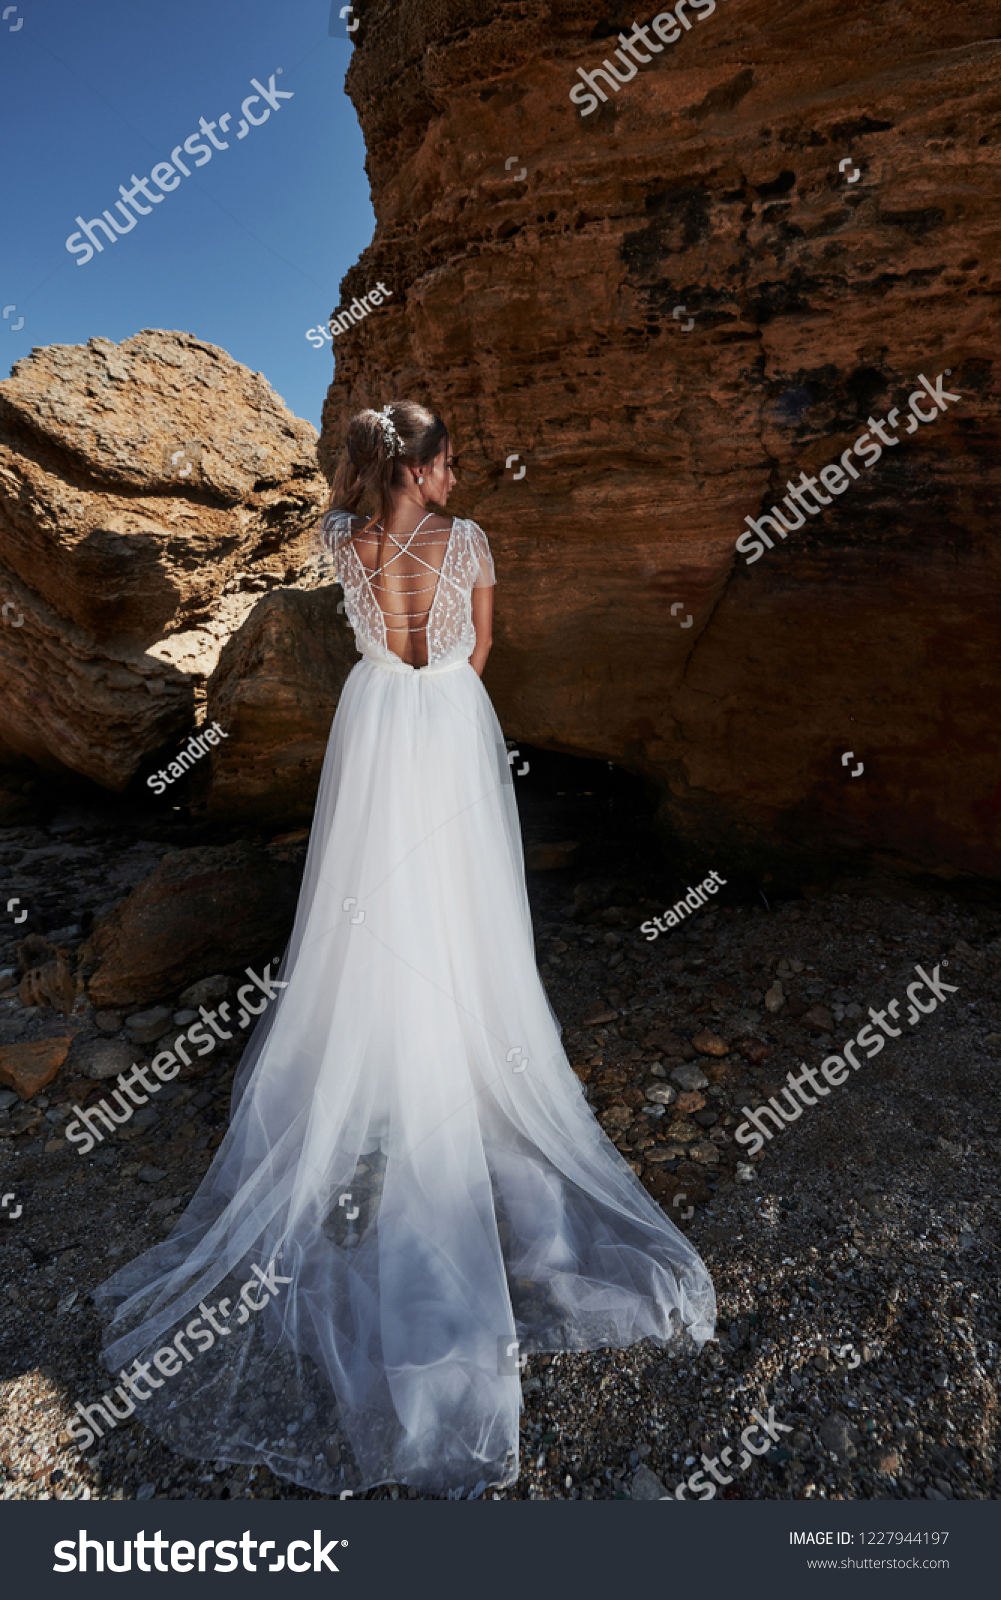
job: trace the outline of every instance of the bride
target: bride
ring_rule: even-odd
[[[494,570],[486,536],[474,522],[438,515],[455,484],[446,425],[417,403],[396,402],[354,416],[323,527],[361,656],[343,687],[323,767],[298,910],[273,1002],[257,1024],[234,1083],[230,1129],[190,1206],[169,1238],[117,1273],[94,1296],[107,1321],[105,1361],[125,1379],[118,1396],[141,1395],[138,1416],[182,1455],[267,1464],[276,1474],[326,1494],[355,1493],[387,1481],[456,1497],[517,1480],[520,1401],[519,1349],[578,1351],[714,1334],[713,1286],[700,1258],[642,1187],[596,1122],[560,1044],[560,1028],[537,973],[512,777],[501,729],[480,677],[490,649]],[[122,1363],[149,1376],[143,1391]]]

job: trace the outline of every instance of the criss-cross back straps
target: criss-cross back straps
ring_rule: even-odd
[[[410,545],[422,526],[435,513],[429,512],[414,529],[407,538],[406,544],[401,545],[399,541],[392,532],[388,532],[387,536],[397,548],[395,554],[377,568],[370,574],[365,573],[370,582],[381,573],[385,571],[388,566],[400,556],[410,552]],[[417,552],[413,552],[414,559],[418,561],[432,572],[437,574],[439,570],[423,559]]]

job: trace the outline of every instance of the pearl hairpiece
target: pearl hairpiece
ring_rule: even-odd
[[[401,437],[396,429],[391,415],[392,407],[387,404],[381,412],[377,413],[377,419],[392,456],[401,456],[405,454],[405,447]]]

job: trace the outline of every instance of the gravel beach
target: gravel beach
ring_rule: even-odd
[[[522,1455],[518,1484],[484,1498],[663,1498],[702,1470],[702,1487],[681,1494],[758,1499],[998,1499],[1001,1481],[997,1419],[1001,1178],[998,1171],[1001,940],[994,910],[940,888],[876,880],[814,888],[774,904],[714,862],[727,886],[680,927],[650,943],[638,927],[678,897],[683,880],[645,866],[641,833],[615,853],[616,816],[597,824],[540,799],[522,802],[529,858],[551,868],[529,872],[540,969],[564,1029],[564,1044],[598,1117],[643,1183],[698,1246],[717,1284],[718,1338],[698,1352],[641,1345],[624,1352],[546,1356],[523,1351]],[[103,1077],[150,1056],[149,1036],[188,1016],[181,995],[167,995],[136,1018],[92,1009],[80,983],[71,1016],[19,1000],[16,970],[0,978],[0,1064],[11,1046],[72,1040],[57,1077],[29,1100],[0,1089],[0,1343],[0,1482],[4,1499],[314,1498],[264,1469],[180,1459],[147,1434],[137,1414],[83,1457],[67,1432],[75,1404],[109,1390],[90,1291],[118,1265],[171,1231],[227,1127],[231,1080],[247,1030],[192,1066],[87,1156],[67,1143],[63,1127],[76,1108],[111,1092]],[[80,812],[39,827],[0,830],[0,857],[12,888],[72,968],[89,923],[153,870],[168,846]],[[867,1019],[914,983],[917,964],[956,988],[912,1026],[751,1157],[733,1136],[750,1111],[782,1092],[788,1073],[837,1053]],[[771,1448],[754,1457],[739,1444],[755,1412],[774,1423]],[[2,959],[14,970],[23,930],[9,928]],[[417,1497],[413,1491],[385,1485],[369,1497]],[[557,818],[577,839],[553,839]]]

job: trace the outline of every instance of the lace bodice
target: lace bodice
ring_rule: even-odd
[[[360,651],[379,660],[394,658],[417,668],[468,659],[477,643],[471,610],[472,589],[492,586],[496,580],[486,535],[474,521],[427,516],[410,535],[386,533],[379,523],[362,535],[365,518],[334,510],[321,523],[324,546],[334,555],[337,578],[343,589],[346,613]]]

